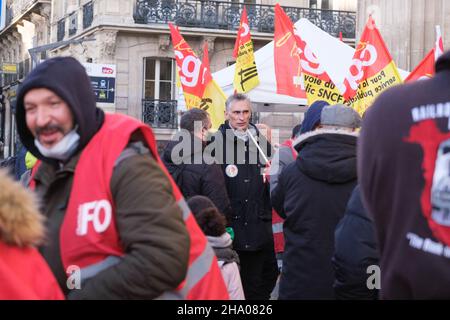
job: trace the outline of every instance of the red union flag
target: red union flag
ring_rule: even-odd
[[[426,79],[433,77],[435,73],[435,62],[444,52],[442,35],[441,34],[440,26],[436,26],[436,41],[435,46],[419,64],[410,74],[405,80],[405,82],[410,82],[415,80],[419,80]]]
[[[293,25],[290,19],[278,3],[275,5],[275,21],[274,44],[274,63],[277,87],[277,93],[299,98],[306,98],[306,93],[302,88],[301,61],[300,52],[295,38]]]
[[[302,89],[305,90],[309,106],[317,100],[324,100],[331,104],[343,103],[344,99],[337,88],[332,81],[320,62],[319,58],[314,53],[309,45],[301,37],[298,30],[294,27],[294,32],[300,57],[300,63],[302,74]]]
[[[178,69],[180,81],[182,86],[184,95],[185,95],[186,105],[188,109],[199,106],[205,90],[207,83],[205,83],[205,74],[207,73],[207,69],[203,66],[202,62],[195,54],[188,44],[181,35],[176,27],[169,23],[173,47]]]
[[[254,56],[254,51],[250,33],[250,27],[249,25],[245,5],[244,7],[240,22],[240,26],[234,48],[233,55],[236,59],[235,72],[233,83],[236,92],[245,93],[259,85],[259,79]]]
[[[386,89],[402,82],[401,78],[389,52],[374,21],[370,16],[355,52],[349,72],[344,81],[344,85],[340,87],[341,93],[349,104],[362,115],[380,93]]]
[[[405,80],[405,82],[411,82],[417,80],[427,79],[432,77],[434,75],[435,71],[435,49],[433,48],[421,62],[408,76]]]
[[[225,120],[224,113],[225,115],[225,107],[226,97],[221,88],[217,84],[214,80],[210,72],[209,60],[208,53],[208,43],[205,41],[203,51],[203,58],[202,62],[207,71],[205,73],[205,82],[207,85],[202,98],[201,103],[199,107],[207,112],[210,116],[211,121],[213,129],[217,130],[219,127]]]
[[[436,26],[436,34],[435,53],[435,60],[436,60],[444,53],[443,38],[442,38],[440,26]]]

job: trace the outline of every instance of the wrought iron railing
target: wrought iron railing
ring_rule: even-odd
[[[83,28],[85,29],[91,26],[93,21],[94,12],[93,7],[93,2],[91,1],[83,6]]]
[[[136,0],[134,14],[134,19],[136,23],[147,24],[172,22],[179,26],[198,27],[215,29],[236,30],[239,25],[241,14],[244,4],[219,1],[185,0]],[[325,31],[337,37],[341,31],[344,38],[354,39],[356,27],[356,12],[314,9],[295,7],[283,7],[286,13],[294,23],[301,18],[306,18]],[[251,30],[255,31],[272,33],[274,30],[274,6],[269,5],[249,4],[245,4]]]
[[[64,39],[65,35],[65,20],[64,18],[60,20],[59,20],[57,24],[57,41],[62,41]]]
[[[142,121],[147,124],[154,128],[167,128],[176,129],[178,125],[177,114],[177,100],[166,100],[144,99],[142,102]]]

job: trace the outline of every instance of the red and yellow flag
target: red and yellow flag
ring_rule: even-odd
[[[346,100],[346,103],[352,105],[354,109],[362,115],[381,92],[395,85],[403,83],[395,64],[371,16],[370,16],[355,52],[349,73],[344,81],[344,85],[341,92]]]
[[[444,52],[442,35],[441,34],[440,26],[436,26],[436,37],[435,48],[433,48],[419,64],[410,74],[405,80],[405,82],[411,82],[416,80],[427,79],[433,77],[435,73],[435,62]]]
[[[188,44],[181,35],[176,27],[169,23],[174,51],[181,84],[185,98],[187,110],[195,107],[199,107],[206,87],[205,76],[207,69],[203,66],[202,62],[195,54]]]
[[[206,70],[204,78],[207,84],[199,107],[204,110],[208,112],[211,118],[212,128],[217,130],[221,124],[225,122],[225,107],[226,97],[224,93],[212,77],[209,66],[208,47],[207,42],[204,42],[203,57],[202,63]]]
[[[435,49],[433,48],[427,55],[419,64],[408,76],[405,80],[405,82],[411,82],[417,80],[427,79],[432,77],[435,73]]]
[[[301,37],[295,28],[294,29],[295,36],[300,54],[301,62],[301,66],[303,77],[303,86],[307,96],[308,104],[310,105],[316,101],[319,100],[327,101],[331,105],[344,102],[344,99],[340,93],[339,89],[334,84],[326,71],[325,71],[318,58],[313,52],[308,44]]]
[[[275,5],[275,20],[274,43],[274,64],[277,88],[277,93],[299,98],[306,98],[306,94],[302,87],[302,79],[301,60],[300,53],[294,33],[294,27],[290,19],[278,3]]]
[[[257,69],[254,56],[253,44],[251,38],[249,25],[245,5],[244,7],[240,22],[240,26],[234,48],[233,55],[236,59],[234,80],[233,83],[235,91],[239,93],[246,93],[259,85],[259,81]]]

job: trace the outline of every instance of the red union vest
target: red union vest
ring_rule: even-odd
[[[212,300],[228,300],[229,296],[213,251],[190,211],[178,188],[168,173],[161,161],[156,150],[156,145],[152,131],[148,126],[133,118],[124,115],[114,114],[106,114],[104,124],[83,150],[75,170],[74,179],[68,206],[60,233],[60,242],[62,261],[66,270],[70,270],[72,265],[81,268],[81,277],[83,281],[103,270],[119,262],[124,253],[120,243],[114,216],[115,210],[110,188],[110,182],[116,161],[129,142],[132,133],[140,129],[153,155],[171,182],[174,196],[183,213],[183,217],[190,236],[191,245],[190,250],[188,271],[185,279],[174,292],[166,292],[159,298],[164,299]]]

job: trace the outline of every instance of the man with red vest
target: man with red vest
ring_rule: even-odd
[[[96,106],[95,96],[85,69],[76,59],[59,57],[45,61],[33,70],[21,86],[17,99],[16,115],[18,132],[25,147],[40,160],[30,185],[42,200],[42,211],[48,220],[48,242],[40,247],[40,251],[54,273],[61,288],[69,299],[151,299],[155,298],[208,299],[227,299],[228,295],[213,252],[176,186],[168,175],[157,154],[152,130],[143,123],[124,115],[106,114]]]

